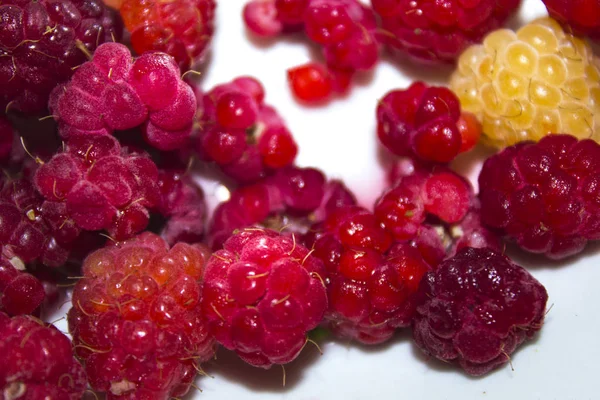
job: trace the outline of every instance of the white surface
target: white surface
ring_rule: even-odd
[[[597,389],[597,364],[600,359],[599,331],[600,293],[596,284],[600,279],[600,246],[595,246],[575,260],[553,265],[544,259],[530,260],[521,256],[516,259],[525,265],[536,264],[530,271],[547,287],[553,307],[547,317],[546,325],[537,339],[522,347],[512,357],[513,370],[508,366],[482,378],[470,378],[455,369],[433,360],[426,361],[412,344],[408,330],[401,332],[388,344],[372,348],[330,341],[323,345],[323,357],[313,346],[307,346],[297,361],[286,366],[287,386],[282,388],[282,371],[279,367],[266,371],[246,366],[230,353],[220,349],[217,360],[203,367],[215,378],[200,377],[196,383],[204,392],[189,394],[188,399],[220,400],[279,399],[312,400],[396,399],[419,400],[521,399],[534,400],[590,400],[600,398]],[[343,178],[365,206],[370,207],[379,194],[384,180],[384,172],[377,154],[375,108],[377,100],[391,89],[405,87],[413,80],[422,79],[432,83],[444,83],[448,71],[423,71],[409,64],[382,62],[372,74],[363,77],[347,98],[335,100],[329,107],[315,108],[303,107],[294,102],[286,84],[286,69],[308,61],[311,51],[304,40],[294,38],[280,39],[267,44],[251,41],[242,26],[241,11],[245,0],[219,0],[218,25],[211,59],[204,76],[204,87],[208,88],[239,75],[252,75],[262,80],[267,92],[266,101],[277,107],[299,144],[298,164],[321,168],[332,177]],[[525,0],[520,18],[514,19],[513,27],[546,13],[541,0]],[[469,155],[456,164],[475,177],[481,156]]]

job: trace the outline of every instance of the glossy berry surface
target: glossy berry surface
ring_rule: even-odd
[[[434,271],[428,273],[421,283],[418,294],[420,299],[413,325],[414,342],[425,354],[446,362],[456,363],[470,375],[480,376],[508,363],[511,355],[522,343],[533,337],[543,324],[548,296],[543,285],[525,270],[503,255],[492,250],[466,248],[453,257],[445,261]]]
[[[106,393],[107,399],[137,398],[163,399],[185,396],[199,369],[198,364],[214,356],[214,341],[203,321],[200,309],[201,291],[200,283],[209,254],[205,246],[179,243],[170,248],[164,240],[152,233],[144,233],[128,241],[115,244],[92,253],[87,257],[82,266],[83,278],[78,281],[74,289],[71,309],[68,314],[69,329],[73,337],[77,355],[82,359],[91,387],[96,391]]]
[[[28,1],[7,0],[0,3],[0,85],[3,89],[0,93],[0,108],[28,113],[38,113],[46,108],[50,92],[56,85],[69,79],[73,73],[73,69],[85,62],[90,54],[102,43],[120,39],[122,32],[121,22],[113,11],[108,8],[99,0],[56,1],[52,0]]]
[[[570,135],[548,135],[538,143],[526,142],[510,147],[486,160],[479,176],[480,196],[482,207],[482,219],[488,226],[497,229],[527,251],[544,254],[551,258],[563,258],[581,252],[588,241],[600,239],[600,206],[599,199],[600,145],[590,139],[578,140]]]
[[[66,336],[53,326],[45,324],[33,317],[25,316],[18,316],[11,318],[0,311],[0,349],[4,362],[0,364],[0,392],[5,400],[14,399],[53,399],[76,400],[81,399],[87,387],[86,376],[79,362],[74,358],[70,340]]]
[[[491,0],[443,0],[439,1],[423,0],[370,0],[374,10],[381,16],[383,32],[380,36],[381,41],[397,52],[424,63],[454,63],[458,58],[463,50],[471,44],[480,42],[485,34],[502,26],[507,19],[516,11],[520,4],[520,0],[505,0],[501,1]]]
[[[214,253],[207,265],[203,290],[202,310],[217,341],[225,347],[236,352],[245,362],[258,367],[269,368],[274,364],[285,364],[295,359],[307,343],[307,332],[314,328],[320,323],[327,308],[327,296],[325,286],[326,277],[322,262],[313,256],[295,237],[283,236],[274,231],[258,228],[246,228],[233,235],[225,242],[223,249]]]
[[[315,103],[327,100],[332,93],[333,87],[332,80],[325,66],[315,63],[310,63],[305,65],[292,68],[287,71],[288,79],[292,92],[297,99],[303,102],[310,103]]]
[[[148,51],[157,51],[164,52],[174,57],[181,69],[185,71],[197,62],[201,61],[208,49],[214,30],[214,17],[216,5],[215,0],[187,0],[171,1],[149,0],[123,0],[120,5],[120,13],[126,27],[131,33],[131,43],[136,53],[141,54]]]
[[[525,140],[537,141],[547,134],[557,132],[567,132],[579,138],[600,139],[600,73],[597,60],[588,44],[563,30],[556,21],[546,18],[529,23],[515,32],[505,29],[495,31],[486,36],[482,45],[473,45],[462,54],[458,62],[458,67],[452,76],[450,86],[459,98],[463,109],[476,115],[481,122],[487,142],[497,147],[504,147]]]
[[[578,35],[587,35],[596,39],[600,38],[600,2],[597,0],[579,0],[575,1],[567,0],[543,0],[550,16],[562,24],[566,30]]]

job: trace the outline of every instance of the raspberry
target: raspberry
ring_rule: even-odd
[[[161,51],[173,56],[182,70],[186,71],[195,63],[201,61],[207,50],[214,31],[214,19],[216,4],[215,0],[181,0],[176,2],[155,0],[123,0],[120,9],[120,13],[126,27],[131,33],[131,43],[136,52],[140,54],[149,51]]]
[[[448,89],[440,87],[430,87],[422,82],[415,82],[405,90],[395,90],[387,93],[377,106],[378,136],[381,142],[393,153],[400,156],[416,156],[424,161],[442,163],[450,162],[464,149],[472,148],[474,143],[462,143],[472,141],[474,135],[476,140],[479,135],[477,131],[478,125],[470,120],[472,126],[466,126],[467,120],[461,117],[461,112],[458,98]],[[464,132],[465,138],[461,137]]]
[[[85,374],[81,366],[74,357],[69,339],[52,325],[46,325],[33,317],[25,316],[18,316],[11,318],[0,312],[0,352],[3,356],[3,361],[0,367],[0,390],[3,399],[54,399],[77,400],[82,398],[87,386]]]
[[[327,297],[324,285],[326,277],[322,262],[313,256],[295,237],[282,236],[274,231],[258,228],[246,228],[228,239],[221,250],[214,253],[207,265],[203,290],[202,310],[217,341],[227,348],[235,351],[245,362],[258,367],[269,368],[274,364],[286,364],[296,358],[308,341],[307,332],[320,323],[327,308]]]
[[[24,268],[23,264],[17,260],[9,260],[4,255],[0,255],[0,314],[3,312],[9,315],[30,314],[38,311],[45,297],[45,292],[42,283],[35,277],[16,268],[15,265],[19,268]],[[4,215],[0,215],[0,225],[2,225]],[[5,250],[0,247],[0,251]]]
[[[599,199],[600,145],[590,139],[580,140],[570,135],[548,135],[536,143],[526,142],[510,147],[486,160],[479,177],[480,196],[482,207],[482,220],[489,226],[496,229],[527,251],[544,254],[553,259],[563,258],[580,252],[589,240],[600,240],[600,203]]]
[[[371,0],[374,10],[381,16],[382,26],[387,32],[379,36],[382,42],[401,54],[406,54],[418,62],[431,64],[446,63],[454,63],[466,47],[474,43],[479,43],[485,34],[502,26],[507,19],[516,11],[520,4],[520,0],[479,0],[475,1],[453,0],[436,1],[422,0],[413,1],[399,0]]]
[[[149,220],[149,208],[155,207],[159,203],[158,170],[153,161],[147,156],[127,153],[114,137],[106,135],[98,136],[72,136],[64,150],[53,157],[36,171],[34,181],[37,189],[45,199],[42,208],[54,214],[54,229],[60,231],[67,229],[94,231],[106,229],[115,240],[124,240],[145,229]]]
[[[600,2],[597,0],[579,0],[575,2],[568,0],[543,0],[551,17],[561,23],[567,31],[579,35],[589,35],[596,39],[600,38]]]
[[[200,97],[198,102],[203,108],[200,129],[196,144],[197,150],[204,159],[215,162],[225,173],[236,181],[246,183],[259,180],[276,170],[292,164],[297,154],[297,145],[285,124],[274,108],[264,103],[264,89],[259,81],[251,77],[238,77],[229,83],[218,85]]]
[[[98,47],[92,60],[79,67],[69,83],[55,89],[50,99],[49,108],[60,125],[60,135],[66,139],[75,135],[87,135],[110,134],[116,130],[126,130],[142,125],[145,138],[148,143],[161,150],[172,150],[185,145],[191,133],[196,108],[196,100],[192,89],[181,80],[180,73],[172,58],[165,53],[146,53],[133,61],[130,51],[123,45],[116,43],[108,43]]]
[[[456,363],[471,375],[482,375],[507,363],[515,349],[526,340],[531,339],[542,326],[548,296],[544,287],[524,269],[506,257],[490,249],[465,248],[454,257],[445,261],[434,271],[429,272],[422,280],[418,294],[420,299],[413,325],[414,340],[419,348],[428,355],[443,361]]]
[[[6,0],[0,6],[0,85],[2,89],[0,96],[0,107],[27,113],[38,113],[46,108],[50,92],[56,85],[69,79],[73,73],[73,69],[83,63],[89,55],[101,43],[120,39],[122,32],[120,21],[112,10],[108,8],[99,0],[66,0],[58,2],[50,0],[24,1]]]
[[[164,240],[152,233],[144,233],[134,238],[93,252],[86,258],[82,268],[83,277],[74,288],[72,303],[68,316],[69,330],[72,335],[77,355],[82,359],[91,387],[98,392],[106,392],[108,400],[126,398],[163,399],[181,397],[187,393],[199,369],[198,364],[214,356],[214,340],[208,333],[200,312],[201,280],[209,250],[201,245],[177,244],[170,249]]]
[[[328,181],[321,171],[311,168],[288,167],[279,171],[273,176],[257,183],[239,188],[232,192],[230,199],[220,204],[213,213],[209,234],[212,247],[216,249],[221,247],[224,242],[235,230],[258,225],[290,233],[305,233],[313,223],[323,221],[329,213],[340,207],[357,204],[354,196],[344,185],[341,181],[333,180]]]
[[[538,141],[545,135],[555,132],[568,132],[579,138],[591,138],[597,141],[600,137],[600,73],[597,60],[588,44],[562,30],[555,21],[547,18],[534,21],[515,32],[505,29],[492,32],[484,40],[482,45],[475,45],[466,50],[459,59],[458,66],[451,79],[451,88],[459,97],[463,109],[473,113],[481,120],[487,141],[498,147],[508,146],[524,140]]]
[[[329,276],[328,290],[329,308],[326,317],[329,327],[339,336],[357,340],[362,343],[369,344],[382,343],[390,338],[396,328],[408,326],[414,313],[414,296],[421,278],[431,267],[424,259],[419,250],[407,243],[393,243],[392,238],[370,212],[357,206],[346,206],[332,212],[323,223],[315,225],[312,230],[317,232],[306,238],[308,245],[314,248],[314,255],[323,261]]]

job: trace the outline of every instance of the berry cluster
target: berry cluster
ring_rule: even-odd
[[[252,77],[239,77],[228,83],[217,85],[205,94],[198,94],[198,102],[201,108],[200,132],[196,140],[196,148],[201,157],[220,166],[224,173],[239,182],[245,183],[259,180],[275,170],[292,164],[297,154],[297,146],[292,135],[286,127],[284,122],[275,109],[264,103],[265,92],[261,83]]]
[[[68,84],[55,88],[50,99],[49,107],[55,118],[60,123],[60,135],[67,140],[72,136],[109,135],[116,130],[126,130],[142,125],[144,136],[148,143],[161,150],[172,150],[185,144],[191,133],[196,107],[196,100],[192,89],[181,80],[179,69],[171,57],[164,53],[147,53],[132,61],[132,57],[128,48],[119,43],[108,43],[98,47],[92,59],[79,67]]]

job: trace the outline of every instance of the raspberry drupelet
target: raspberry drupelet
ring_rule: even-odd
[[[107,230],[114,239],[121,240],[128,238],[145,229],[149,220],[149,209],[157,206],[160,200],[158,185],[158,168],[148,156],[129,152],[120,146],[119,142],[111,135],[85,135],[71,137],[62,151],[53,156],[50,160],[39,167],[34,176],[35,187],[44,198],[42,215],[51,214],[56,231],[83,230],[90,231]]]
[[[500,28],[509,17],[516,12],[520,4],[520,0],[478,0],[474,1],[452,0],[435,1],[425,0],[371,0],[374,11],[380,15],[384,32],[378,35],[380,40],[389,46],[391,50],[400,55],[406,55],[419,62],[429,64],[454,63],[465,48],[472,44],[480,42],[485,34],[495,29]]]
[[[598,60],[594,55],[591,47],[581,39],[564,31],[557,22],[548,17],[531,22],[515,32],[507,29],[497,30],[487,35],[482,44],[470,46],[460,57],[457,69],[451,77],[450,87],[460,99],[462,109],[476,115],[482,124],[484,136],[488,143],[501,148],[526,140],[537,141],[549,133],[566,132],[580,138],[600,139],[600,72]]]
[[[192,88],[181,79],[180,72],[172,57],[164,53],[146,53],[134,60],[129,49],[122,44],[114,43],[107,43],[98,47],[92,60],[80,66],[67,84],[56,88],[50,98],[49,107],[54,117],[59,123],[59,132],[63,138],[68,139],[72,136],[95,135],[107,135],[116,130],[125,130],[142,126],[144,136],[147,142],[160,150],[173,150],[186,144],[190,136],[196,110],[196,101]]]
[[[166,399],[185,396],[197,374],[202,371],[198,365],[214,356],[214,339],[208,332],[200,308],[202,275],[210,252],[205,246],[179,243],[170,248],[164,240],[154,234],[144,233],[128,241],[117,243],[91,253],[84,262],[82,268],[83,278],[78,281],[74,289],[71,309],[68,314],[69,329],[73,339],[77,355],[82,359],[91,387],[96,391],[106,393],[107,399]]]
[[[553,135],[545,137],[537,143],[526,142],[510,147],[486,160],[479,176],[480,197],[482,206],[482,221],[490,227],[498,230],[510,240],[515,241],[521,248],[534,253],[540,253],[554,259],[564,258],[581,252],[589,240],[600,240],[600,145],[589,139],[579,140],[572,135]]]
[[[0,73],[0,109],[14,110],[29,114],[38,113],[46,109],[49,94],[56,85],[69,79],[73,73],[73,69],[86,61],[88,56],[102,43],[120,39],[122,32],[121,22],[117,15],[99,0],[71,0],[59,1],[49,0],[27,1],[5,0],[0,5]]]
[[[485,374],[509,362],[511,354],[525,341],[532,338],[542,327],[545,315],[548,296],[543,285],[523,268],[515,264],[505,256],[490,249],[465,248],[452,258],[446,260],[434,271],[429,272],[423,279],[418,291],[419,303],[413,325],[414,342],[425,354],[443,361],[456,363],[469,374],[477,376]]]
[[[236,352],[244,361],[256,367],[269,368],[274,364],[286,364],[295,359],[308,341],[307,332],[320,324],[327,308],[327,296],[325,286],[326,277],[323,263],[304,247],[296,236],[288,237],[271,230],[259,228],[246,228],[231,236],[225,243],[222,249],[214,253],[207,265],[203,289],[202,310],[217,341],[225,347]]]
[[[216,4],[216,0],[186,0],[172,1],[150,0],[123,0],[120,5],[120,13],[126,27],[131,34],[131,43],[136,53],[141,54],[148,51],[161,51],[173,56],[181,69],[186,71],[195,64],[202,61],[203,57],[207,52],[214,32],[214,21]]]
[[[261,83],[253,77],[239,77],[228,83],[217,85],[204,95],[199,94],[198,103],[203,109],[196,145],[197,150],[202,158],[216,163],[224,173],[239,182],[246,183],[259,180],[276,170],[292,164],[296,156],[298,149],[292,135],[275,109],[264,102],[265,92]]]
[[[16,316],[11,318],[0,311],[0,351],[3,361],[0,365],[0,393],[3,399],[47,399],[78,400],[82,398],[87,387],[86,377],[82,367],[74,357],[70,340],[54,326],[45,324],[41,321],[31,316]]]

